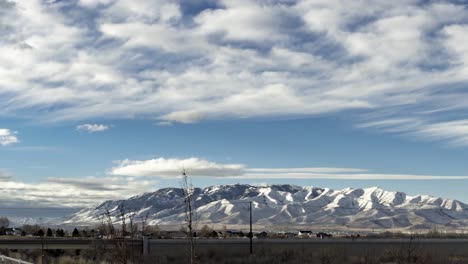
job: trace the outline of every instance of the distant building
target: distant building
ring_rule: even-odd
[[[312,231],[308,230],[301,230],[298,232],[298,236],[305,237],[312,237],[313,235]]]
[[[320,232],[316,234],[316,237],[321,239],[326,238],[331,238],[332,236],[331,234],[323,232]]]
[[[21,236],[22,230],[18,228],[6,228],[5,231],[6,235],[9,236]]]
[[[244,237],[245,235],[242,231],[238,230],[227,230],[226,233],[229,237]]]
[[[263,231],[264,232],[257,233],[256,236],[258,238],[267,238],[268,236],[267,232]]]
[[[186,238],[188,234],[182,231],[161,231],[159,237],[162,238]]]

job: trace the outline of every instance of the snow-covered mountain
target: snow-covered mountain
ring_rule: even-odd
[[[10,224],[8,224],[12,227],[21,227],[24,225],[38,225],[49,226],[53,226],[60,222],[64,220],[64,217],[23,217],[11,216],[7,216],[8,220],[9,218]]]
[[[20,227],[24,225],[35,225],[35,224],[47,226],[52,226],[56,224],[64,221],[64,219],[68,219],[67,216],[71,214],[80,211],[75,208],[0,208],[0,216],[8,218],[10,223],[9,227]]]
[[[287,185],[254,186],[242,184],[195,188],[195,201],[196,213],[199,223],[220,224],[247,224],[249,220],[248,202],[253,202],[253,222],[257,225],[323,226],[332,227],[367,228],[429,229],[436,225],[443,226],[449,229],[464,227],[468,225],[468,205],[456,200],[445,199],[424,195],[410,196],[401,192],[389,192],[376,187],[361,189],[352,189],[334,190],[325,188],[303,187]],[[62,224],[87,225],[99,223],[98,216],[109,210],[116,223],[120,212],[116,209],[121,205],[134,216],[137,222],[145,218],[149,224],[182,224],[185,218],[184,214],[183,191],[179,188],[164,188],[151,193],[147,193],[124,200],[107,201],[94,208],[84,209],[70,216]]]

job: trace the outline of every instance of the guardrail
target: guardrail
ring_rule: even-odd
[[[24,261],[22,260],[17,259],[8,257],[3,255],[0,255],[0,263],[3,264],[3,263],[8,264],[14,263],[19,264],[32,264],[34,263]]]

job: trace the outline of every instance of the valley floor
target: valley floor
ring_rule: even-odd
[[[249,263],[262,264],[288,263],[295,264],[303,263],[338,264],[388,264],[392,263],[445,264],[468,264],[468,239],[405,239],[326,239],[322,240],[310,239],[281,240],[277,239],[254,240],[253,255],[249,251],[249,239],[205,240],[197,241],[196,250],[196,263],[211,264],[234,264]],[[184,264],[189,263],[189,248],[187,240],[159,240],[150,240],[149,256],[142,257],[142,246],[127,246],[118,243],[101,246],[97,243],[87,249],[63,250],[52,249],[38,250],[14,250],[2,249],[0,253],[35,263],[63,264],[68,263],[94,264],[115,263],[141,264],[150,263],[165,263]],[[42,256],[44,253],[44,262],[41,262]]]

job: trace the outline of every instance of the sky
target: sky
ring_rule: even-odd
[[[339,189],[347,187],[361,188],[377,186],[390,191],[403,191],[412,195],[427,194],[468,202],[468,154],[468,4],[462,0],[445,1],[401,0],[390,1],[304,0],[183,0],[0,0],[0,208],[63,207],[69,208],[93,206],[107,199],[120,199],[166,187],[179,187],[181,170],[186,169],[196,186],[242,183],[261,185],[283,183]]]

